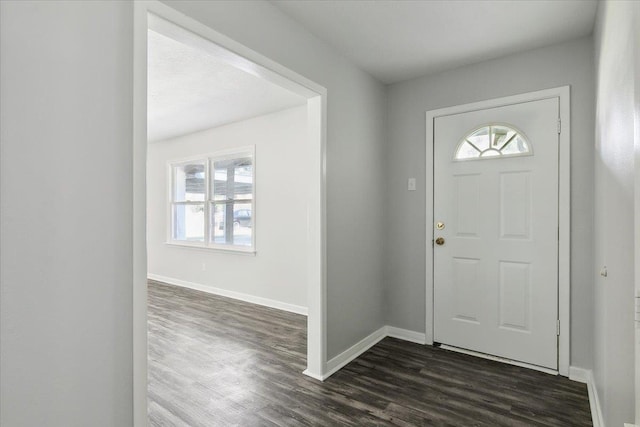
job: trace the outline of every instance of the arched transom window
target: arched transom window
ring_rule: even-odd
[[[511,127],[504,125],[486,125],[473,131],[461,140],[455,152],[454,160],[461,160],[493,158],[503,156],[525,156],[533,154],[530,144],[521,133]]]

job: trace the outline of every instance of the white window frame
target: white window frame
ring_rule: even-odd
[[[211,153],[167,161],[167,233],[166,244],[177,246],[227,252],[251,254],[256,254],[256,167],[255,145],[222,150]],[[215,243],[210,241],[211,209],[216,203],[213,197],[213,189],[211,183],[211,173],[213,163],[220,160],[226,160],[241,157],[252,157],[252,185],[251,212],[251,246]],[[203,202],[175,201],[175,167],[193,162],[205,162],[205,197]],[[179,204],[204,204],[204,238],[203,242],[180,240],[174,239],[174,220],[173,207]]]

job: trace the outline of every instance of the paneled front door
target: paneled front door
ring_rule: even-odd
[[[453,346],[556,370],[558,366],[557,320],[558,316],[558,136],[559,98],[546,99],[439,117],[434,122],[434,341]]]

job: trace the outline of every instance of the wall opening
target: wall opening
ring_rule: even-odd
[[[293,118],[305,124],[297,129],[303,148],[295,155],[299,178],[297,185],[302,186],[303,193],[297,194],[297,215],[304,221],[302,247],[305,257],[297,262],[305,264],[301,270],[305,291],[307,322],[307,368],[303,374],[322,379],[326,363],[325,300],[326,291],[325,242],[325,166],[326,112],[326,90],[320,86],[187,17],[160,3],[136,4],[135,46],[134,71],[135,76],[134,91],[134,295],[134,402],[136,425],[147,425],[147,280],[149,272],[147,268],[147,238],[151,239],[152,233],[149,227],[153,221],[147,221],[147,199],[153,201],[146,182],[152,179],[147,174],[152,169],[147,160],[152,151],[147,144],[164,132],[164,141],[171,138],[180,138],[179,133],[192,137],[199,132],[189,120],[181,120],[162,130],[163,120],[157,121],[160,125],[152,127],[151,108],[146,99],[154,94],[149,89],[150,53],[148,43],[152,32],[203,52],[225,65],[243,73],[247,79],[280,91],[281,106],[274,111],[266,107],[264,111],[255,110],[247,114],[252,117],[233,117],[222,124],[209,123],[200,133],[235,127],[242,128],[238,123],[261,121],[266,122],[276,116],[285,121]],[[257,218],[252,232],[255,237],[255,258],[261,254],[261,232],[260,223]],[[256,194],[260,195],[259,173],[261,165],[259,141],[256,145]],[[186,118],[202,123],[206,122],[200,113],[187,111]],[[284,309],[293,311],[300,306],[282,300]],[[261,211],[261,201],[257,195],[255,211],[256,217]],[[239,221],[238,228],[246,227],[246,221]],[[261,156],[266,165],[269,154]],[[218,154],[224,149],[212,150]]]

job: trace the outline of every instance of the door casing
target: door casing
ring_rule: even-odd
[[[555,88],[542,90],[428,111],[426,113],[426,160],[427,170],[425,179],[426,203],[426,276],[425,332],[427,344],[433,344],[434,307],[433,262],[433,242],[434,204],[434,178],[433,174],[434,158],[434,121],[437,117],[474,111],[519,103],[558,97],[560,101],[559,142],[559,205],[558,220],[559,230],[558,253],[558,310],[560,325],[560,333],[558,339],[558,371],[560,375],[569,377],[570,349],[570,158],[570,86],[564,86]]]

